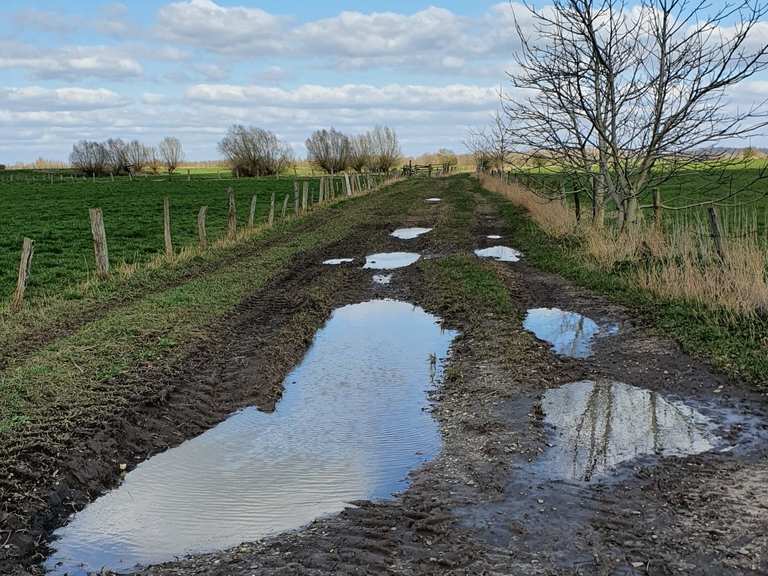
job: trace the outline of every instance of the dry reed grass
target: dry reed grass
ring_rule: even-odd
[[[598,228],[586,223],[577,223],[573,212],[561,203],[545,201],[519,184],[507,184],[497,178],[481,176],[483,186],[502,195],[528,211],[532,219],[547,235],[557,238],[573,237],[579,240],[578,254],[588,265],[604,271],[614,271],[620,266],[629,280],[637,286],[663,299],[688,301],[713,309],[724,311],[735,317],[756,315],[768,311],[768,280],[766,273],[768,254],[765,242],[758,236],[755,215],[746,211],[730,215],[723,220],[729,224],[724,227],[723,259],[716,252],[707,225],[696,218],[681,221],[665,231],[649,222],[620,232],[610,225]]]

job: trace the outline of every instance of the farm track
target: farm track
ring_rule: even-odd
[[[612,378],[684,399],[719,402],[753,418],[746,427],[731,426],[729,440],[739,444],[751,436],[765,436],[765,399],[735,383],[728,382],[635,319],[630,311],[526,264],[484,263],[481,268],[492,272],[508,293],[513,310],[474,309],[433,271],[443,257],[487,244],[484,235],[509,232],[490,201],[467,179],[418,182],[411,187],[415,197],[443,196],[446,202],[436,207],[417,202],[400,218],[402,224],[435,226],[435,231],[407,245],[431,259],[395,273],[392,286],[371,285],[369,272],[354,266],[329,269],[319,264],[325,258],[401,249],[403,244],[386,236],[393,222],[363,223],[337,245],[303,254],[279,277],[244,300],[234,312],[208,330],[186,356],[170,366],[146,366],[104,387],[161,382],[152,395],[141,398],[124,414],[99,413],[68,439],[43,437],[15,451],[14,483],[0,473],[0,490],[13,496],[0,519],[29,527],[9,538],[13,554],[0,561],[0,573],[37,574],[46,535],[75,509],[118,481],[121,462],[131,467],[145,458],[213,426],[233,410],[251,403],[270,411],[280,397],[282,379],[308,348],[315,331],[335,307],[376,297],[398,298],[420,305],[463,333],[454,345],[445,381],[435,393],[434,412],[445,440],[441,456],[413,474],[410,488],[389,502],[359,502],[338,515],[317,520],[304,529],[225,551],[145,569],[142,576],[301,574],[768,574],[768,459],[764,441],[741,451],[633,463],[616,483],[537,482],[520,472],[544,452],[550,439],[537,408],[544,390],[586,378]],[[599,321],[619,323],[620,335],[598,341],[593,358],[578,360],[560,358],[522,329],[521,318],[527,308],[545,306],[577,311]],[[453,216],[468,201],[472,215],[468,222]],[[440,227],[461,226],[444,235]]]

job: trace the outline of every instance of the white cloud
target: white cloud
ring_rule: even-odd
[[[126,106],[128,101],[112,91],[105,89],[88,89],[76,87],[71,87],[51,89],[30,86],[18,88],[0,88],[0,109],[11,110],[53,111],[72,110],[94,110]]]
[[[41,79],[80,79],[86,77],[117,79],[135,78],[142,75],[143,69],[140,63],[135,59],[114,48],[102,46],[79,46],[42,50],[25,45],[5,42],[0,45],[0,69],[21,69],[30,73],[33,77]]]
[[[159,10],[156,32],[162,38],[190,45],[203,47],[214,52],[228,54],[234,53],[279,52],[285,48],[284,31],[287,20],[257,8],[235,7],[224,7],[211,0],[186,0],[172,3]]]
[[[249,86],[222,84],[199,84],[189,88],[185,94],[190,100],[221,105],[233,104],[266,105],[277,108],[372,108],[438,110],[450,108],[475,109],[487,109],[494,106],[498,99],[496,88],[459,84],[436,86],[391,84],[379,87],[361,84],[350,84],[339,86],[302,85],[294,89],[287,89],[254,85]]]

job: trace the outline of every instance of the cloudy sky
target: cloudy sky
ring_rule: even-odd
[[[31,161],[38,157],[66,160],[74,140],[118,137],[154,143],[169,134],[181,138],[189,160],[217,159],[216,144],[231,123],[251,124],[271,129],[292,144],[299,155],[304,154],[303,141],[312,130],[331,125],[354,134],[380,122],[398,129],[405,153],[416,154],[447,146],[460,152],[467,127],[485,124],[496,105],[497,93],[516,48],[510,3],[475,0],[386,0],[308,2],[295,0],[134,0],[122,3],[99,0],[3,0],[0,9],[0,162]],[[751,99],[768,94],[768,81],[757,80],[744,89]]]

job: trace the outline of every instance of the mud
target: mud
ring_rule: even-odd
[[[524,263],[483,262],[505,285],[515,310],[461,312],[444,286],[429,285],[421,264],[395,270],[391,286],[372,284],[370,272],[356,267],[322,268],[322,259],[345,253],[355,257],[397,249],[397,240],[387,236],[393,225],[434,227],[434,232],[414,240],[413,249],[428,259],[488,246],[487,235],[509,235],[493,204],[466,178],[424,181],[413,187],[414,205],[399,221],[371,224],[330,249],[305,255],[274,285],[281,290],[257,292],[193,353],[170,368],[151,367],[129,380],[140,390],[143,379],[163,378],[175,386],[134,408],[133,427],[105,425],[95,446],[80,436],[81,451],[62,445],[66,457],[50,458],[41,475],[49,480],[64,461],[62,479],[82,473],[79,497],[36,505],[38,523],[45,510],[60,510],[49,519],[48,527],[60,524],[65,510],[79,507],[120,477],[114,470],[102,471],[104,463],[135,462],[211,427],[233,410],[251,403],[270,411],[281,392],[280,382],[332,308],[383,294],[414,303],[445,320],[446,326],[461,332],[453,347],[443,382],[433,395],[434,412],[444,443],[439,457],[412,473],[408,489],[387,502],[359,501],[336,515],[317,520],[304,528],[219,552],[147,568],[144,576],[198,575],[325,574],[763,574],[768,572],[768,436],[765,398],[715,373],[620,306]],[[687,406],[703,417],[701,433],[715,449],[692,455],[655,453],[622,460],[599,475],[577,481],[536,469],[557,442],[556,431],[546,420],[547,392],[581,381],[618,382],[652,393],[672,406]],[[561,356],[522,327],[525,312],[535,308],[561,308],[589,317],[600,326],[618,326],[620,330],[592,341],[592,356],[580,359]],[[468,227],[445,233],[441,227],[468,197],[475,209]],[[47,440],[27,453],[31,471],[47,460],[36,454],[57,450]],[[11,553],[19,554],[20,536],[13,534]],[[444,202],[430,206],[423,199],[439,194]],[[32,483],[26,481],[13,488],[20,497]],[[20,574],[30,563],[5,564]],[[33,507],[16,506],[15,510],[29,514]],[[148,433],[136,442],[136,428]],[[42,529],[33,538],[43,539],[48,532]]]

